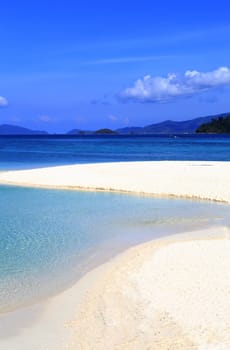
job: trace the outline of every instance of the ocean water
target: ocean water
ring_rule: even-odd
[[[5,186],[0,186],[0,295],[0,312],[10,311],[38,301],[51,295],[55,294],[73,284],[78,278],[92,267],[107,260],[117,253],[132,245],[162,236],[213,225],[219,225],[228,223],[229,206],[211,203],[190,201],[170,199],[157,199],[146,197],[108,193],[83,192],[59,190],[53,190]]]
[[[144,136],[109,136],[105,135],[101,136],[54,136],[0,136],[0,170],[11,169],[17,169],[33,168],[53,165],[83,163],[110,162],[121,161],[172,160],[199,160],[230,161],[230,135],[166,135]]]
[[[0,186],[0,312],[10,311],[38,301],[55,294],[71,285],[83,274],[96,265],[107,260],[117,253],[132,245],[161,236],[214,225],[229,224],[229,206],[220,204],[170,199],[157,199],[146,197],[108,193],[102,193],[26,188],[14,186]],[[10,169],[23,169],[66,164],[146,160],[213,160],[230,161],[230,136],[190,135],[178,135],[164,136],[140,136],[92,136],[88,137],[60,136],[0,137],[0,171]]]

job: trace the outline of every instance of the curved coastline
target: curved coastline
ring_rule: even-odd
[[[5,349],[20,349],[17,344],[24,343],[24,350],[39,349],[46,347],[53,350],[101,350],[105,349],[134,350],[159,349],[188,350],[227,349],[230,342],[229,328],[230,298],[230,278],[227,273],[230,262],[230,227],[215,227],[207,230],[197,231],[163,238],[136,246],[117,256],[109,262],[90,272],[70,289],[39,306],[40,314],[37,321],[22,328],[13,339],[1,338],[0,343]],[[21,171],[0,172],[0,183],[4,184],[88,190],[116,191],[158,196],[172,196],[185,198],[210,200],[230,203],[230,162],[131,162],[65,166]],[[11,320],[15,318],[14,314],[2,316],[11,324]],[[17,311],[19,321],[25,314],[25,310]],[[31,316],[37,310],[26,310]]]
[[[147,162],[129,162],[111,163],[85,164],[61,166],[28,170],[12,171],[8,171],[0,173],[0,183],[27,186],[33,186],[82,190],[116,191],[121,192],[151,195],[162,197],[173,197],[210,200],[230,203],[230,162],[190,161],[151,161]]]

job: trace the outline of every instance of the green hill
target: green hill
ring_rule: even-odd
[[[112,130],[107,128],[102,128],[104,129],[100,129],[94,132],[94,134],[100,134],[98,135],[103,134],[116,134],[116,132]]]
[[[198,127],[196,131],[198,133],[210,133],[229,134],[230,132],[230,114],[225,117],[219,117],[214,119],[213,118],[211,122],[205,123]]]

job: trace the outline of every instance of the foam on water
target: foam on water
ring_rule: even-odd
[[[158,199],[109,193],[79,192],[72,191],[39,189],[16,187],[0,186],[0,283],[0,311],[4,312],[29,304],[56,293],[74,283],[79,277],[96,264],[105,260],[127,247],[163,235],[213,225],[218,225],[227,220],[228,206],[209,203],[170,199]]]

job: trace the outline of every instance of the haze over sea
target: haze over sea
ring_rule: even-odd
[[[170,199],[157,199],[145,197],[106,193],[93,193],[58,190],[36,189],[11,186],[0,186],[0,219],[1,223],[0,238],[0,311],[5,312],[37,301],[59,292],[74,283],[84,272],[129,246],[164,235],[228,222],[228,205]],[[0,138],[0,170],[21,169],[65,164],[147,160],[230,160],[230,137],[226,135],[217,136],[201,135],[159,135],[155,136],[51,136],[9,136]]]

